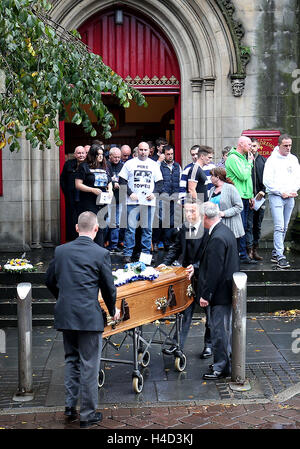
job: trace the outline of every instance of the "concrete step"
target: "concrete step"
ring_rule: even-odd
[[[268,281],[266,282],[247,282],[247,292],[248,296],[274,297],[279,296],[283,297],[296,296],[300,295],[300,282],[274,282]]]
[[[284,310],[284,311],[297,309],[300,310],[300,296],[295,297],[291,296],[287,297],[286,296],[266,297],[260,297],[247,297],[247,313],[273,313],[277,311]]]
[[[54,315],[37,315],[32,317],[32,326],[53,326],[54,321],[53,316]],[[1,313],[0,318],[0,328],[13,327],[17,327],[18,325],[17,315],[2,315]]]
[[[45,285],[41,284],[37,284],[31,283],[32,287],[32,298],[35,299],[54,299],[53,295],[51,293]],[[16,299],[17,297],[17,285],[19,284],[12,285],[8,284],[1,284],[0,287],[0,303],[4,298],[4,300],[9,299]]]
[[[50,299],[32,299],[32,315],[51,314],[53,315],[55,303],[55,299]],[[0,315],[17,315],[17,301],[14,299],[3,300],[3,298],[0,302]]]
[[[287,297],[280,296],[276,297],[269,297],[249,296],[247,299],[247,313],[273,313],[277,311],[284,310],[284,311],[296,309],[300,310],[300,297],[295,297],[291,296]],[[32,320],[33,326],[42,325],[53,325],[54,317],[53,317],[55,301],[47,300],[37,300],[32,302]],[[9,301],[0,301],[0,327],[13,326],[17,326],[17,306],[16,301],[11,300]],[[203,309],[196,305],[195,313],[203,313]]]
[[[279,269],[263,269],[260,268],[256,269],[240,270],[247,274],[247,282],[281,282],[285,283],[294,282],[299,282],[300,278],[300,270],[296,269],[285,269],[287,270]]]

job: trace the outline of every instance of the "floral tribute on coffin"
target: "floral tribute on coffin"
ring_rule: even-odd
[[[112,272],[114,279],[114,283],[116,287],[129,283],[136,281],[143,280],[153,280],[159,277],[159,272],[152,267],[148,267],[142,262],[133,262],[135,263],[126,264],[123,269],[119,269]]]
[[[36,269],[30,262],[30,261],[24,258],[18,258],[14,259],[9,259],[5,265],[3,265],[3,270],[4,272],[15,273],[32,272],[37,270]]]

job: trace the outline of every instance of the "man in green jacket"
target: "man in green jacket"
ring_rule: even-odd
[[[252,176],[251,176],[253,164],[253,155],[251,151],[251,146],[252,144],[251,139],[245,136],[241,136],[238,141],[237,147],[229,152],[225,165],[227,177],[232,180],[242,199],[243,203],[243,211],[241,212],[241,216],[245,232],[246,232],[248,212],[249,208],[253,206],[253,191]],[[246,239],[245,235],[239,239],[239,250],[241,263],[252,264],[258,262],[249,258],[246,248]],[[248,154],[248,160],[246,157]]]

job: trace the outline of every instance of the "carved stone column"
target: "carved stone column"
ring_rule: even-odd
[[[190,136],[193,140],[192,144],[199,142],[202,136],[201,127],[201,95],[203,84],[203,78],[193,78],[189,81],[191,82],[192,98],[192,117],[193,117]]]
[[[215,77],[207,77],[203,80],[204,92],[205,110],[204,114],[205,120],[205,143],[214,147],[215,143],[215,119],[216,121],[215,112],[215,100],[214,96],[215,88]]]
[[[41,242],[42,238],[41,231],[42,233],[42,225],[43,209],[42,205],[43,199],[43,173],[42,154],[39,150],[31,148],[31,226],[32,232],[31,247],[34,249],[42,248]]]

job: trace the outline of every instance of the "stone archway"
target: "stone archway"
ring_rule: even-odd
[[[179,63],[181,75],[181,134],[182,162],[183,166],[188,160],[188,150],[196,142],[205,143],[217,148],[222,148],[223,132],[218,120],[223,116],[224,98],[226,96],[226,108],[233,107],[235,98],[232,94],[232,87],[231,82],[236,74],[239,78],[240,61],[238,57],[237,45],[230,27],[230,21],[232,17],[232,10],[228,7],[231,1],[195,0],[188,3],[175,0],[169,0],[167,4],[153,0],[146,0],[142,2],[135,0],[120,1],[106,0],[99,2],[95,0],[86,0],[82,1],[72,0],[58,1],[53,4],[52,16],[54,20],[67,29],[79,28],[88,18],[112,6],[127,6],[140,11],[144,16],[152,19],[172,43]]]

